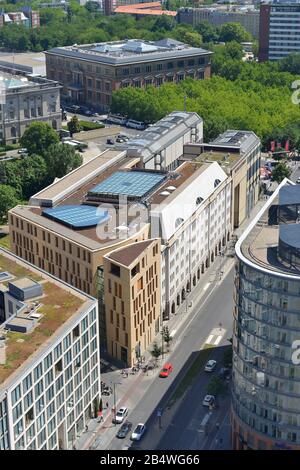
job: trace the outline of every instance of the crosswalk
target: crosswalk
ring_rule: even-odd
[[[220,343],[226,332],[227,331],[223,328],[214,328],[211,332],[209,336],[207,338],[205,342],[206,345],[215,346],[216,346]]]

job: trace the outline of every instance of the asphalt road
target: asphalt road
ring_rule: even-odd
[[[230,343],[226,340],[232,336],[233,283],[233,268],[224,279],[211,290],[202,304],[195,309],[190,318],[176,337],[176,343],[180,342],[171,354],[168,361],[172,363],[174,369],[171,375],[166,379],[162,379],[157,376],[152,385],[141,397],[139,401],[129,414],[128,420],[132,422],[134,427],[141,422],[146,423],[147,430],[142,440],[134,447],[147,450],[156,449],[188,449],[199,448],[199,439],[195,430],[208,410],[202,406],[202,400],[206,392],[205,388],[212,375],[201,371],[195,384],[187,393],[184,401],[180,404],[177,415],[168,422],[165,414],[161,417],[162,431],[159,427],[157,411],[160,407],[165,410],[168,402],[174,390],[187,371],[195,356],[195,352],[199,351],[204,343],[211,334],[212,330],[222,324],[223,336],[217,347],[213,349],[212,353],[219,361],[223,354],[222,345]],[[110,449],[121,449],[126,445],[130,444],[129,436],[121,440],[113,438],[108,447]],[[218,409],[225,415],[229,406],[229,400],[227,405]],[[121,404],[130,407],[130,396],[126,402]],[[216,414],[215,419],[219,419]]]

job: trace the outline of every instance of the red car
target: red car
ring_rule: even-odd
[[[173,367],[171,363],[166,363],[163,367],[160,372],[159,377],[165,378],[169,376],[169,374],[173,371]]]

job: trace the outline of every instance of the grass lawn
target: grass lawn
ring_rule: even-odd
[[[10,238],[9,234],[5,235],[6,234],[0,234],[0,246],[3,246],[1,247],[8,249],[9,251],[11,247],[10,244]]]

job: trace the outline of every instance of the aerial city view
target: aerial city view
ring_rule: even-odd
[[[103,455],[106,463],[120,464],[117,455],[147,455],[153,462],[166,451],[176,460],[176,455],[187,456],[186,464],[197,464],[202,451],[272,450],[300,450],[300,0],[52,0],[1,0],[0,17],[0,450],[91,450],[90,456]],[[129,468],[136,457],[127,458]]]

